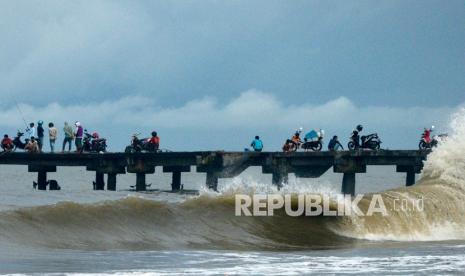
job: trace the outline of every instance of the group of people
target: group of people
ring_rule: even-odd
[[[31,153],[39,153],[43,151],[45,135],[44,121],[39,120],[36,125],[32,121],[26,129],[26,137],[24,145],[24,150]],[[80,151],[82,147],[82,143],[84,131],[80,122],[75,122],[75,129],[65,121],[63,131],[64,136],[62,146],[62,152],[65,151],[66,146],[68,146],[68,151],[71,151],[73,140],[75,143],[76,151]],[[1,146],[4,151],[11,151],[21,143],[20,137],[24,134],[18,131],[18,135],[13,141],[6,133],[1,142]],[[52,121],[48,125],[48,134],[50,149],[51,153],[55,152],[55,147],[58,136],[58,130]]]
[[[300,137],[301,129],[296,131],[292,138],[287,140],[286,141],[282,148],[284,152],[290,151],[290,148],[294,146],[301,145],[302,141]],[[328,145],[328,150],[331,151],[343,150],[344,149],[342,145],[339,141],[337,135],[334,135],[330,141]],[[313,130],[306,134],[303,141],[311,141],[319,138],[324,136],[324,131],[320,129],[319,131]],[[263,142],[257,134],[253,140],[250,145],[254,151],[259,152],[263,151]]]

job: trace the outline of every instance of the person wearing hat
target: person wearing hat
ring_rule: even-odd
[[[80,122],[78,120],[75,124],[76,128],[75,133],[75,140],[76,152],[80,152],[82,148],[83,132],[84,134],[83,128]]]

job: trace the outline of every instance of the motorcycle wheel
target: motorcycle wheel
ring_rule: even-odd
[[[322,143],[316,143],[318,144],[311,149],[314,151],[321,151],[322,147]]]
[[[293,143],[292,144],[289,150],[291,152],[296,152],[298,148],[297,144]]]
[[[349,142],[348,145],[348,149],[351,150],[355,150],[356,147],[354,142]]]
[[[419,150],[426,150],[427,149],[427,145],[423,140],[419,142]]]

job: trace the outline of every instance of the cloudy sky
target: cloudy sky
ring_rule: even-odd
[[[415,148],[422,128],[433,123],[445,132],[450,115],[465,104],[465,1],[203,1],[0,1],[0,131],[12,134],[18,128],[24,128],[22,113],[27,121],[54,121],[60,128],[64,121],[80,121],[91,131],[96,130],[109,137],[111,150],[122,150],[134,132],[148,133],[155,128],[160,134],[163,148],[174,150],[226,149],[242,150],[256,134],[262,136],[267,150],[278,150],[285,139],[298,127],[325,129],[328,136],[338,134],[345,144],[350,132],[357,123],[365,124],[367,132],[378,131],[386,148]]]

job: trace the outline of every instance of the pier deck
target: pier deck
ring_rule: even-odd
[[[104,175],[107,174],[107,190],[116,190],[116,174],[136,173],[136,191],[146,190],[145,175],[154,173],[156,167],[163,167],[163,172],[173,173],[172,190],[179,190],[181,186],[181,172],[191,172],[191,167],[195,167],[197,172],[207,174],[206,185],[210,188],[216,190],[219,178],[229,178],[237,176],[250,166],[260,166],[263,173],[272,174],[273,184],[279,187],[286,184],[289,173],[293,173],[298,177],[319,177],[331,168],[336,173],[344,173],[341,192],[347,194],[355,194],[355,177],[357,173],[366,173],[366,165],[391,165],[396,166],[398,172],[406,173],[406,186],[415,184],[415,174],[420,172],[429,151],[407,150],[382,150],[376,151],[356,150],[358,151],[318,152],[297,152],[293,153],[273,152],[236,152],[214,151],[183,152],[139,153],[134,154],[122,153],[85,153],[81,154],[71,153],[50,153],[34,154],[14,152],[0,154],[0,165],[27,165],[30,172],[38,172],[38,189],[45,190],[47,186],[47,172],[55,172],[57,166],[84,166],[87,170],[96,172],[96,179],[94,183],[94,189],[101,190],[105,187]]]

